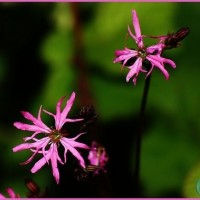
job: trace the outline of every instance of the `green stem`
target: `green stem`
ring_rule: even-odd
[[[135,161],[134,178],[134,191],[135,197],[140,197],[141,195],[140,178],[140,170],[141,150],[142,136],[144,129],[144,127],[145,111],[147,99],[149,88],[151,76],[151,73],[146,79],[144,88],[142,100],[140,110],[139,121],[138,125],[138,129],[136,133],[135,140]]]

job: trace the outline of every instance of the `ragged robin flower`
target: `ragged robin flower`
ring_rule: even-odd
[[[42,107],[40,107],[37,118],[28,112],[22,112],[22,115],[27,119],[33,123],[32,125],[19,122],[15,122],[14,125],[17,128],[21,130],[34,132],[32,136],[24,138],[25,142],[31,140],[31,142],[21,144],[13,148],[13,152],[16,152],[29,149],[33,152],[32,156],[28,160],[20,164],[27,164],[32,161],[36,154],[41,154],[43,157],[38,161],[34,165],[31,170],[32,174],[36,172],[47,163],[51,162],[52,169],[53,175],[58,185],[60,177],[58,168],[57,163],[58,162],[62,164],[66,163],[67,158],[66,157],[66,153],[69,151],[77,158],[81,166],[81,167],[85,168],[85,163],[83,158],[79,152],[75,149],[77,148],[90,149],[87,145],[76,141],[76,139],[84,133],[81,133],[76,136],[77,137],[71,138],[66,137],[66,131],[62,129],[64,124],[68,122],[77,122],[83,119],[71,119],[67,117],[68,114],[72,106],[75,99],[75,93],[73,92],[66,104],[63,110],[61,111],[62,104],[65,97],[62,97],[58,102],[56,108],[56,114],[54,114],[42,109]],[[51,128],[46,125],[42,122],[41,115],[42,110],[49,115],[54,117],[55,123],[55,128]],[[58,150],[60,143],[64,148],[64,163],[59,155]],[[41,138],[35,138],[38,134]]]
[[[90,152],[89,150],[88,160],[89,160],[91,165],[93,165],[103,167],[107,164],[108,160],[108,156],[106,152],[105,148],[98,144],[97,142],[93,141],[91,147]]]
[[[140,26],[137,14],[135,10],[132,11],[133,22],[133,26],[135,31],[135,35],[132,33],[130,28],[128,25],[128,32],[131,37],[135,40],[137,47],[136,49],[130,49],[126,47],[125,48],[124,50],[116,50],[115,53],[116,58],[114,59],[114,63],[118,62],[122,62],[122,67],[127,66],[129,70],[128,75],[127,73],[126,79],[127,83],[132,77],[133,79],[133,83],[136,84],[138,75],[141,72],[146,74],[146,77],[151,73],[154,68],[155,67],[156,67],[161,70],[166,79],[169,79],[169,74],[165,68],[164,64],[166,63],[170,65],[174,68],[176,67],[175,63],[171,60],[166,58],[161,57],[161,54],[165,45],[162,43],[158,43],[158,44],[146,47],[143,42],[143,37],[144,37],[141,33]]]
[[[86,166],[86,170],[90,170],[90,168],[94,168],[94,174],[98,174],[101,171],[106,172],[106,171],[105,167],[108,162],[109,158],[107,154],[106,149],[95,141],[93,141],[88,155],[88,159],[90,163],[90,165]]]
[[[87,180],[89,177],[98,175],[107,172],[106,167],[107,164],[109,160],[109,158],[105,148],[101,145],[95,141],[92,141],[92,142],[87,159],[88,157],[89,164],[84,168],[79,168],[75,169],[75,176],[77,179],[78,180]]]

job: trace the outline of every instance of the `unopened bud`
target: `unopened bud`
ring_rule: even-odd
[[[181,44],[179,42],[185,38],[189,33],[190,30],[188,29],[190,28],[184,27],[182,28],[175,33],[172,33],[168,34],[168,35],[164,41],[165,47],[166,45],[165,49],[170,49],[175,48],[179,45]]]

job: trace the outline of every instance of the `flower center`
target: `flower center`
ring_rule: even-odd
[[[63,136],[63,134],[57,130],[53,129],[52,130],[52,131],[49,136],[51,140],[52,143],[58,143]]]
[[[138,49],[138,56],[142,58],[143,59],[145,59],[147,55],[147,53],[145,49]]]

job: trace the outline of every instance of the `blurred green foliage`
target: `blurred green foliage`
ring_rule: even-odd
[[[84,66],[84,75],[87,79],[90,96],[99,115],[98,124],[100,128],[95,130],[95,135],[107,147],[111,163],[108,170],[108,175],[111,191],[105,194],[98,191],[91,194],[81,192],[87,197],[132,197],[133,159],[133,143],[144,83],[144,76],[140,74],[136,87],[131,82],[126,84],[125,79],[127,69],[121,70],[120,64],[113,64],[115,50],[124,48],[128,25],[132,26],[131,10],[135,8],[138,14],[143,35],[162,35],[178,30],[182,27],[189,27],[191,31],[188,37],[182,41],[182,45],[178,48],[165,52],[163,56],[174,60],[177,65],[176,69],[166,68],[170,73],[170,80],[166,81],[160,71],[155,69],[152,76],[146,113],[145,133],[143,137],[142,149],[141,178],[144,197],[200,197],[195,188],[197,181],[200,177],[200,168],[199,164],[200,156],[200,93],[198,81],[200,72],[199,63],[199,35],[200,3],[139,3],[133,2],[131,3],[76,3],[79,14],[80,33],[82,40],[78,54],[83,58]],[[70,114],[73,118],[80,107],[82,99],[81,95],[86,93],[80,90],[82,82],[80,70],[82,66],[75,66],[74,55],[77,50],[75,44],[76,36],[74,27],[75,19],[72,3],[0,3],[0,71],[1,97],[0,114],[0,153],[1,165],[0,176],[1,182],[0,191],[4,192],[6,187],[13,187],[16,192],[25,195],[26,188],[23,181],[23,177],[31,177],[43,188],[47,186],[51,191],[53,197],[57,197],[60,191],[67,195],[67,191],[59,190],[54,182],[50,167],[46,166],[37,173],[32,175],[29,171],[33,163],[26,166],[19,166],[18,163],[26,160],[30,154],[28,152],[12,153],[12,148],[22,142],[22,138],[29,134],[15,129],[11,124],[15,121],[25,121],[20,114],[20,110],[27,110],[36,115],[41,104],[46,109],[54,112],[56,103],[60,97],[65,95],[69,96],[72,91],[76,91],[77,97],[75,104]],[[131,47],[135,47],[135,42],[129,39],[126,43]],[[79,193],[75,190],[69,194],[75,198]],[[145,44],[152,43],[151,39],[145,39]],[[100,184],[99,188],[103,187],[104,182]],[[89,132],[89,138],[94,137]],[[77,183],[71,183],[75,188]],[[47,123],[48,119],[43,116]]]

